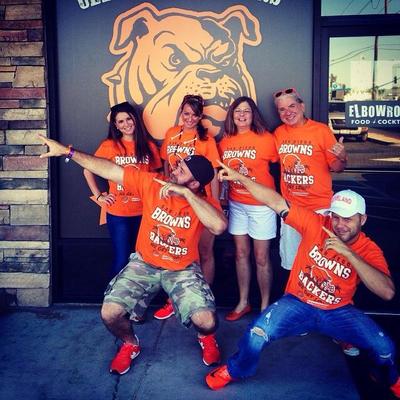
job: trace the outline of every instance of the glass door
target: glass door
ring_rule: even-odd
[[[328,122],[334,133],[338,138],[342,136],[346,142],[346,147],[351,154],[349,168],[400,168],[399,152],[400,138],[400,36],[391,36],[371,36],[333,37],[329,38],[329,54],[328,85],[326,89],[328,93]],[[377,117],[388,114],[395,118],[390,119]],[[353,105],[345,114],[348,103]],[[394,124],[397,113],[399,125]]]

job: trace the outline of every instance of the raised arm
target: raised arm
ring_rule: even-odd
[[[251,194],[255,199],[263,203],[272,209],[278,214],[282,216],[286,213],[284,212],[289,210],[289,207],[285,199],[278,193],[274,190],[258,183],[243,175],[222,163],[218,161],[222,169],[218,172],[218,177],[220,181],[236,181],[241,183]]]
[[[169,175],[169,162],[167,160],[163,160],[163,165],[164,175],[167,177],[169,177],[170,173]]]
[[[361,280],[369,290],[384,300],[391,300],[395,293],[395,289],[394,284],[390,276],[375,268],[366,262],[339,238],[331,231],[324,227],[323,226],[324,231],[328,234],[328,238],[325,243],[325,249],[332,249],[346,257],[348,261],[352,264]]]
[[[331,162],[330,167],[331,171],[336,172],[342,172],[346,166],[347,162],[347,154],[345,148],[343,144],[344,136],[340,137],[338,142],[333,145],[331,149],[327,150],[334,155],[335,155],[336,159]]]
[[[176,194],[185,197],[203,225],[212,233],[216,235],[223,233],[227,226],[227,220],[223,212],[214,207],[197,194],[193,193],[190,189],[185,186],[169,183],[159,179],[153,178],[156,182],[160,183],[161,187],[160,192],[160,197],[163,198]]]
[[[90,155],[80,151],[73,149],[72,153],[70,158],[79,165],[91,172],[101,177],[115,182],[121,184],[123,183],[123,168],[108,160]],[[45,158],[67,156],[70,152],[70,148],[54,140],[45,137],[41,135],[39,135],[40,140],[49,147],[49,151],[45,154],[41,154],[39,158]]]

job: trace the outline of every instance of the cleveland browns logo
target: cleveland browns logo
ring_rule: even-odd
[[[259,22],[243,5],[235,5],[218,14],[210,11],[203,12],[174,8],[159,10],[150,3],[143,3],[119,15],[114,22],[113,33],[109,48],[110,52],[121,57],[110,71],[102,75],[102,82],[108,86],[110,106],[127,100],[141,107],[145,124],[150,133],[157,139],[163,139],[166,129],[179,123],[177,112],[184,94],[200,94],[206,101],[204,124],[209,128],[209,132],[213,135],[218,133],[224,120],[227,108],[236,97],[245,95],[257,100],[254,82],[247,68],[243,57],[244,45],[258,46],[261,41]]]

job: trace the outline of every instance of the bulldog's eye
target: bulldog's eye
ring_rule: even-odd
[[[182,60],[180,56],[176,54],[172,54],[169,59],[170,64],[174,66],[177,66],[181,64],[182,62]]]
[[[227,58],[226,60],[223,60],[218,64],[222,67],[228,67],[230,64],[230,62]]]

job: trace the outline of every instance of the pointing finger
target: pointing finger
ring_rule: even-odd
[[[344,141],[344,136],[342,136],[340,137],[338,142],[342,144]]]
[[[167,182],[165,181],[154,177],[153,180],[162,185],[163,186],[167,185]]]
[[[322,226],[322,229],[327,233],[330,238],[336,238],[336,236],[333,232],[326,228],[327,227]]]
[[[220,160],[216,160],[220,167],[223,167],[221,168],[226,169],[226,165],[221,162]]]

